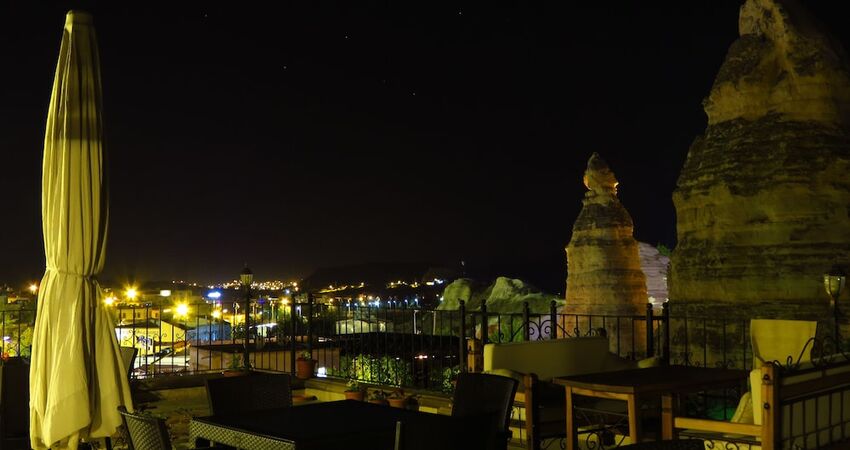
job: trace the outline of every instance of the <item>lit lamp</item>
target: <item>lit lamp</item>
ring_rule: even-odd
[[[245,331],[243,347],[243,367],[247,369],[250,367],[249,362],[249,353],[248,349],[249,341],[249,332],[250,328],[249,317],[250,289],[253,278],[253,274],[246,264],[240,275],[240,280],[245,292],[244,323]]]
[[[838,305],[838,298],[845,284],[846,277],[840,268],[834,266],[829,273],[824,274],[824,284],[826,292],[831,296],[831,306],[833,310],[834,318],[834,336],[837,345],[840,342],[839,335],[839,317],[840,313]]]

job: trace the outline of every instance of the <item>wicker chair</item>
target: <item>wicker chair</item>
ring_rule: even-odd
[[[128,450],[172,450],[172,445],[166,424],[164,419],[128,412],[125,407],[119,405],[118,410],[122,416],[122,420],[124,427],[122,433],[127,442]],[[193,447],[198,450],[202,449],[213,450],[223,450],[227,447]]]
[[[119,406],[118,411],[122,416],[122,420],[127,432],[129,450],[171,450],[172,446],[166,425],[163,419],[128,412],[123,406]]]
[[[493,449],[505,449],[511,436],[509,426],[512,410],[512,406],[518,383],[515,379],[501,376],[478,373],[460,373],[458,377],[453,399],[452,416],[461,417],[489,414],[494,416],[495,421],[487,437]]]
[[[237,414],[252,411],[258,411],[291,407],[292,401],[290,378],[288,375],[268,374],[254,374],[245,376],[214,378],[205,380],[208,401],[211,415]]]
[[[651,442],[646,442],[628,445],[619,448],[622,450],[704,450],[704,441],[699,439],[682,439],[678,440],[667,440]]]

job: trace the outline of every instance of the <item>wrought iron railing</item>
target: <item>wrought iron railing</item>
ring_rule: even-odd
[[[0,306],[0,340],[0,354],[3,358],[16,357],[20,356],[26,358],[30,356],[32,341],[32,334],[35,317],[35,310],[27,304],[11,304]]]
[[[462,301],[456,310],[424,309],[401,303],[387,303],[379,307],[356,303],[318,304],[305,295],[302,302],[293,304],[257,303],[252,306],[248,344],[250,366],[294,374],[298,352],[309,352],[318,363],[319,375],[354,379],[369,382],[436,389],[450,388],[450,376],[466,368],[468,341],[509,342],[575,337],[604,334],[609,338],[611,352],[627,358],[661,357],[672,364],[749,369],[753,366],[749,339],[749,320],[677,316],[665,304],[660,312],[650,306],[640,315],[595,315],[566,313],[552,301],[547,312],[532,311],[526,303],[517,313],[498,313],[489,311],[486,302],[474,310],[468,310]],[[242,368],[245,342],[244,310],[227,310],[209,302],[198,302],[179,309],[172,305],[110,306],[116,322],[116,334],[121,345],[139,348],[132,376],[143,377],[216,371]],[[35,313],[34,308],[7,305],[0,312],[3,341],[0,346],[6,356],[28,356]]]

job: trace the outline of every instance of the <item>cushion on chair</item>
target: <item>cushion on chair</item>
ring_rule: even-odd
[[[638,368],[642,368],[640,369],[646,368],[657,367],[661,365],[663,361],[662,357],[656,356],[657,357],[652,357],[641,359],[636,362]]]
[[[754,423],[753,404],[750,392],[746,392],[741,397],[738,405],[730,420],[731,422],[752,424]]]
[[[754,358],[753,369],[750,374],[750,380],[752,405],[758,405],[762,405],[761,392],[761,366],[766,362],[779,361],[781,365],[786,363],[790,356],[795,363],[799,358],[802,363],[811,361],[810,351],[812,346],[806,348],[806,344],[815,336],[817,328],[817,321],[781,320],[753,319],[750,323],[750,335]],[[762,420],[761,412],[753,414],[753,423],[761,426]],[[755,406],[751,409],[756,410]]]
[[[484,370],[507,369],[522,373],[536,373],[541,381],[549,381],[556,376],[574,375],[634,368],[634,362],[619,357],[609,352],[608,338],[600,336],[512,343],[488,344],[484,346]]]
[[[810,353],[811,345],[806,349],[806,345],[809,340],[815,337],[817,326],[817,321],[780,320],[752,319],[750,323],[750,335],[753,353],[753,369],[761,367],[762,362],[778,361],[784,364],[790,356],[795,363],[799,357],[803,363],[811,360]]]

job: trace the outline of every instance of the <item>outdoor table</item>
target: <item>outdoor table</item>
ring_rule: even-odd
[[[196,446],[205,445],[208,441],[248,450],[276,450],[357,449],[369,450],[394,448],[396,421],[401,421],[404,450],[431,449],[486,449],[486,436],[480,433],[492,422],[492,417],[484,416],[461,418],[413,411],[351,400],[345,400],[233,415],[224,415],[193,418],[189,425],[190,443]]]
[[[574,402],[573,395],[579,395],[605,399],[624,400],[627,404],[629,436],[632,443],[639,443],[641,438],[640,418],[638,412],[639,403],[642,398],[661,395],[661,405],[662,439],[673,439],[673,413],[674,397],[681,394],[744,383],[749,373],[745,370],[721,369],[681,366],[660,366],[648,368],[560,377],[553,378],[553,382],[564,386],[566,393],[566,450],[576,449],[576,427],[573,408]]]

